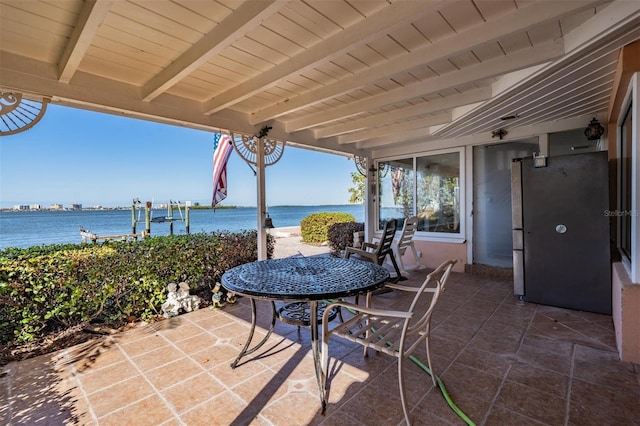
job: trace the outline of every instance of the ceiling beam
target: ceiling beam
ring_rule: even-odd
[[[466,30],[415,50],[397,58],[369,68],[363,71],[317,89],[276,104],[264,108],[252,114],[250,120],[251,124],[257,124],[298,110],[375,82],[401,72],[454,56],[473,49],[479,45],[499,40],[514,34],[522,32],[536,25],[561,18],[572,13],[604,2],[600,0],[585,2],[567,1],[551,2],[545,3],[544,7],[534,3],[529,6],[518,9],[511,13],[499,16],[482,24],[474,26]]]
[[[470,133],[475,129],[482,128],[488,117],[497,110],[503,110],[505,105],[509,105],[511,99],[520,99],[524,96],[523,91],[539,91],[549,84],[553,84],[561,78],[566,78],[578,68],[587,66],[593,62],[599,61],[625,45],[636,40],[639,34],[640,6],[639,2],[632,2],[617,0],[611,4],[571,32],[565,36],[565,54],[558,60],[540,69],[531,75],[503,89],[490,100],[475,110],[458,120],[437,130],[435,134],[441,137],[452,137]]]
[[[236,133],[255,134],[259,129],[248,123],[248,115],[237,111],[227,110],[210,115],[205,115],[202,110],[202,103],[168,94],[153,102],[144,102],[140,96],[140,87],[78,71],[74,77],[72,85],[57,81],[57,69],[56,65],[5,52],[0,52],[0,90],[17,91],[30,96],[46,96],[52,98],[52,103],[95,111],[207,131],[228,131]],[[298,132],[294,135],[287,134],[278,123],[274,123],[270,136],[282,140],[290,141],[296,145],[347,155],[357,154],[361,155],[365,152],[352,145],[342,146],[335,141],[328,139],[317,141],[309,131]]]
[[[420,140],[425,141],[431,138],[431,133],[429,128],[420,128],[389,135],[374,138],[364,141],[356,142],[356,146],[361,149],[371,150],[371,149],[407,142],[405,141]]]
[[[152,78],[143,86],[142,93],[143,100],[150,101],[163,93],[210,59],[250,32],[263,21],[279,11],[289,1],[277,0],[264,0],[260,1],[250,1],[242,3],[236,10],[164,69],[158,74]]]
[[[74,29],[58,62],[58,81],[64,83],[68,83],[72,78],[108,12],[112,2],[108,0],[101,1],[93,0],[86,0],[82,6]]]
[[[427,79],[421,82],[409,85],[324,111],[306,116],[286,122],[286,127],[289,132],[299,131],[317,125],[334,121],[353,114],[374,109],[431,94],[458,86],[493,77],[555,59],[561,56],[564,52],[562,40],[556,40],[487,61],[472,65],[460,70]]]
[[[338,143],[342,145],[345,144],[353,143],[378,137],[383,137],[390,134],[396,134],[403,133],[408,130],[422,129],[423,131],[430,126],[448,123],[451,119],[451,113],[440,113],[440,114],[429,116],[400,123],[386,126],[377,127],[351,133],[338,137]]]
[[[471,104],[487,100],[491,97],[492,91],[490,87],[475,89],[463,93],[457,94],[407,107],[376,114],[363,118],[319,129],[315,133],[316,138],[325,138],[385,124],[422,115],[434,113],[465,105]]]
[[[382,33],[392,32],[396,29],[409,24],[416,19],[434,11],[447,0],[431,0],[427,1],[404,1],[401,7],[387,7],[370,16],[314,45],[291,58],[224,92],[217,95],[205,102],[205,112],[209,114],[225,109],[275,85],[290,76],[300,74],[322,62],[329,61],[349,51],[370,41],[381,37]]]

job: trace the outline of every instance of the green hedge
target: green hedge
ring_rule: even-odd
[[[211,288],[227,269],[257,259],[257,231],[244,231],[239,233],[202,233],[187,235],[154,237],[132,242],[113,242],[98,244],[57,245],[0,251],[0,345],[12,342],[26,342],[63,328],[97,322],[107,325],[119,325],[132,319],[150,320],[161,314],[161,305],[166,299],[168,283],[187,282],[194,294],[210,296]],[[267,256],[272,258],[275,238],[267,235]]]
[[[331,248],[331,255],[335,257],[341,256],[343,250],[347,247],[353,246],[353,234],[356,232],[364,231],[364,223],[354,222],[347,222],[343,223],[336,223],[330,226],[328,230],[328,237],[329,245]]]
[[[302,220],[300,226],[300,230],[303,242],[319,244],[328,241],[328,230],[330,226],[336,223],[355,222],[355,217],[351,214],[339,212],[322,212],[309,215]]]

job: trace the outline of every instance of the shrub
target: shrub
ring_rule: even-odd
[[[158,317],[170,283],[187,282],[195,294],[206,295],[205,302],[210,302],[211,289],[227,269],[257,259],[257,231],[246,231],[238,233],[219,233],[153,237],[131,242],[120,241],[89,245],[85,244],[46,246],[0,251],[0,345],[13,341],[27,342],[43,336],[48,332],[95,322],[116,327],[132,319],[151,320]],[[274,237],[267,235],[267,256],[272,257],[275,242]]]
[[[355,222],[355,217],[351,214],[339,212],[322,212],[312,214],[304,218],[300,223],[301,230],[302,242],[320,244],[328,240],[328,228],[335,223]]]
[[[346,222],[344,223],[336,223],[330,226],[328,230],[328,239],[331,250],[331,255],[336,257],[341,255],[341,253],[346,247],[353,246],[353,233],[357,232],[364,231],[364,223],[352,222]]]

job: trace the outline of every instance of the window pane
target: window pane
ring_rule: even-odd
[[[420,219],[418,230],[429,232],[459,233],[460,217],[459,195],[460,183],[460,152],[450,153],[417,158],[417,214]]]
[[[413,158],[394,160],[387,163],[387,173],[380,177],[380,190],[379,217],[380,219],[379,230],[387,220],[394,218],[398,220],[398,226],[401,227],[404,222],[404,218],[412,216],[414,209],[414,183]]]

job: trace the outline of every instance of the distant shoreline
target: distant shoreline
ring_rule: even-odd
[[[47,207],[19,209],[14,207],[10,207],[0,208],[0,212],[22,213],[29,212],[35,212],[39,211],[54,212],[85,211],[112,211],[131,210],[131,206],[101,207],[98,207],[68,208],[69,207],[55,208]],[[207,205],[200,205],[196,206],[192,205],[188,207],[191,210],[224,210],[233,209],[258,208],[255,206],[217,206],[214,208]],[[269,208],[300,207],[330,207],[353,206],[360,204],[327,204],[325,205],[279,205],[269,206]],[[160,204],[162,205],[151,207],[151,210],[166,210],[168,206]],[[184,208],[184,206],[180,206],[180,208]],[[140,207],[136,209],[144,209]]]
[[[0,213],[0,250],[9,247],[23,248],[45,244],[61,244],[82,242],[79,226],[98,236],[112,235],[135,234],[146,228],[146,219],[144,209],[137,209],[133,215],[131,209],[105,208],[101,210],[84,209],[80,210],[58,211],[37,210],[16,212],[12,211]],[[187,233],[187,221],[189,225],[189,233],[232,232],[242,232],[262,227],[262,223],[258,224],[257,211],[255,207],[243,208],[238,207],[221,209],[199,209],[189,210],[189,221],[183,208],[179,211],[175,208],[170,216],[166,209],[151,210],[150,226],[151,236],[169,235],[171,233],[178,235]],[[275,229],[269,229],[270,234],[277,238],[296,235],[299,231],[294,227],[300,226],[302,220],[312,214],[323,212],[343,212],[352,214],[357,221],[364,221],[364,209],[362,205],[326,206],[270,207],[268,211]]]

